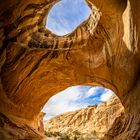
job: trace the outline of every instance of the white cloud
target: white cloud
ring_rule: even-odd
[[[101,89],[99,88],[101,87],[93,87],[89,89],[87,93],[87,97],[93,96],[97,94],[97,90]]]
[[[85,20],[87,19],[91,11],[87,4],[86,4],[85,0],[77,0],[73,1],[69,0],[61,0],[61,1],[55,4],[50,11],[47,18],[47,22],[46,26],[49,30],[58,35],[63,35],[67,34],[71,32],[79,25]]]
[[[63,91],[58,94],[57,94],[54,96],[47,102],[42,111],[47,113],[47,119],[51,117],[55,116],[59,114],[61,114],[65,112],[73,111],[82,107],[80,105],[75,103],[76,104],[73,104],[71,103],[79,99],[80,99],[82,94],[80,92],[78,87],[72,87],[70,88],[69,88]]]
[[[100,96],[100,101],[104,102],[110,99],[114,94],[115,93],[110,90],[106,89],[104,93]]]

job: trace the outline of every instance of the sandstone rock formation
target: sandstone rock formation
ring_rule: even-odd
[[[140,99],[140,52],[140,12],[140,0],[86,0],[92,11],[91,16],[72,33],[62,37],[57,36],[53,34],[45,28],[46,17],[50,9],[58,0],[7,0],[3,0],[0,5],[0,112],[5,116],[16,123],[20,119],[25,119],[24,123],[31,126],[35,129],[37,129],[33,123],[41,110],[50,97],[60,91],[72,85],[99,85],[113,90],[120,99],[125,109],[125,115],[118,118],[112,128],[106,135],[106,139],[129,140],[133,139],[137,140],[140,136],[140,105],[139,107]],[[2,125],[0,129],[4,129]]]
[[[45,140],[45,138],[42,134],[37,131],[32,127],[26,124],[27,123],[27,120],[26,123],[22,120],[22,121],[17,118],[16,119],[16,120],[17,122],[15,122],[16,121],[11,121],[11,120],[1,113],[0,114],[0,140],[19,140],[23,139],[26,140],[24,139],[33,140],[39,140],[44,138]],[[17,123],[18,122],[18,121],[20,122],[18,123]]]
[[[45,123],[45,129],[48,133],[51,132],[55,134],[55,132],[60,132],[61,134],[65,133],[71,135],[75,135],[72,133],[77,132],[78,132],[82,135],[89,136],[94,132],[97,138],[102,138],[111,127],[113,123],[116,118],[122,116],[120,115],[124,113],[124,111],[123,107],[119,99],[115,96],[106,102],[102,103],[97,106],[90,106],[86,108],[81,109],[73,112],[69,112],[55,117],[49,120]],[[91,135],[91,139],[93,139],[92,137]]]

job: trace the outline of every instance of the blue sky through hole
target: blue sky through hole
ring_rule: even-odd
[[[54,33],[61,36],[70,33],[79,25],[89,17],[91,10],[86,3],[85,0],[61,0],[61,1],[54,5],[52,9],[50,11],[47,18],[46,28],[53,32]]]
[[[47,116],[45,116],[45,120],[65,112],[73,111],[80,108],[90,106],[88,105],[98,104],[101,102],[106,101],[114,95],[115,94],[111,91],[107,89],[101,87],[81,86],[75,86],[67,89],[59,93],[54,96],[47,102],[42,111],[47,113]],[[49,16],[48,14],[46,28],[47,28],[54,33],[61,36],[67,34],[71,32],[80,24],[87,19],[90,14],[91,10],[90,9],[87,5],[85,1],[86,0],[63,0],[59,2],[50,10]]]
[[[63,91],[59,93],[54,96],[47,102],[42,111],[47,113],[47,114],[44,119],[46,119],[45,120],[55,116],[61,114],[65,112],[73,111],[81,108],[86,107],[90,105],[98,104],[102,102],[106,101],[111,98],[114,94],[111,90],[100,87],[82,86],[73,86],[75,87],[70,87]]]

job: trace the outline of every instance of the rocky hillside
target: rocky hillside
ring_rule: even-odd
[[[76,111],[66,113],[55,117],[49,120],[45,123],[46,135],[55,136],[63,136],[67,134],[70,139],[74,139],[74,136],[80,135],[80,137],[86,137],[86,139],[93,139],[94,136],[96,140],[97,139],[103,137],[106,132],[108,131],[115,119],[123,113],[123,108],[119,100],[116,96],[115,96],[106,102],[102,103],[97,106],[93,105],[94,106],[88,106],[87,108],[83,108]]]

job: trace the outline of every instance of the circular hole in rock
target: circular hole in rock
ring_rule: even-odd
[[[91,10],[85,1],[86,0],[73,0],[75,1],[69,0],[62,0],[54,5],[50,11],[47,17],[46,28],[49,30],[53,33],[57,35],[62,36],[68,34],[72,32],[83,22],[88,18],[91,12]]]

